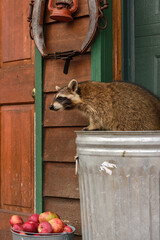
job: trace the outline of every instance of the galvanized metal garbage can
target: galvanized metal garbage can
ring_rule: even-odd
[[[78,160],[78,169],[80,193],[81,214],[82,234],[83,240],[160,240],[160,131],[126,132],[90,131],[92,132],[77,131],[77,136],[76,140]]]

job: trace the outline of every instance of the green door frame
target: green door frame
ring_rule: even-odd
[[[35,104],[35,211],[40,214],[43,210],[43,158],[42,153],[43,131],[43,91],[42,87],[43,79],[43,64],[42,57],[36,47],[35,50],[35,87],[36,91]],[[112,56],[113,48],[112,25],[112,1],[108,0],[109,5],[108,9],[104,10],[104,14],[107,20],[108,25],[105,30],[99,30],[98,36],[97,36],[96,40],[92,46],[91,51],[91,79],[94,81],[103,82],[107,82],[112,81],[112,61],[113,63]]]
[[[35,87],[36,91],[35,98],[35,209],[36,213],[41,213],[43,210],[43,196],[42,187],[43,183],[42,170],[42,165],[43,161],[42,156],[42,138],[43,140],[42,133],[42,126],[43,122],[42,119],[43,107],[42,94],[43,70],[43,66],[42,57],[36,47],[35,50]]]
[[[122,33],[122,80],[124,81],[135,82],[135,40],[134,21],[134,1],[129,1],[121,0],[121,4],[122,14],[121,13],[122,19],[122,27],[121,25]]]
[[[99,30],[96,40],[93,44],[91,48],[91,79],[92,81],[103,82],[108,82],[112,81],[113,77],[113,42],[112,23],[112,2],[113,1],[109,0],[107,1],[109,4],[109,8],[104,10],[104,16],[106,17],[107,21],[107,28],[104,30]]]

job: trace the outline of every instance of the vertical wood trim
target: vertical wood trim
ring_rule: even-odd
[[[0,13],[0,23],[1,21],[0,28],[0,36],[2,36],[2,1],[0,1],[0,10],[1,8]],[[2,68],[2,37],[0,37],[0,68]]]
[[[107,20],[107,28],[104,30],[99,30],[97,37],[91,48],[91,77],[92,81],[103,82],[107,82],[112,81],[113,76],[112,75],[112,61],[113,45],[112,26],[112,2],[113,1],[109,0],[107,1],[109,4],[109,8],[105,10],[104,9],[104,14]],[[102,25],[104,24],[102,20]]]
[[[42,81],[43,77],[42,68],[42,58],[40,54],[37,49],[36,47],[35,49],[35,87],[36,91],[35,104],[35,162],[36,160],[35,165],[35,212],[37,213],[41,213],[43,210],[43,206],[42,183]]]
[[[121,0],[113,0],[113,36],[113,80],[122,80],[122,42],[121,37],[122,39],[121,26]]]
[[[2,205],[2,180],[1,182],[2,176],[2,109],[0,104],[0,209]]]

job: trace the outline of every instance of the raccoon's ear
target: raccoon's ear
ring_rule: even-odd
[[[74,79],[73,79],[69,82],[68,87],[69,89],[73,91],[77,91],[78,87],[78,82]]]
[[[58,92],[61,88],[58,86],[55,87]]]

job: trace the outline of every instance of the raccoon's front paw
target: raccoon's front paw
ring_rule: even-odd
[[[85,127],[81,130],[85,131],[89,131],[88,127]]]
[[[96,131],[100,130],[96,128],[92,128],[88,126],[88,127],[83,128],[82,130],[85,131]]]

